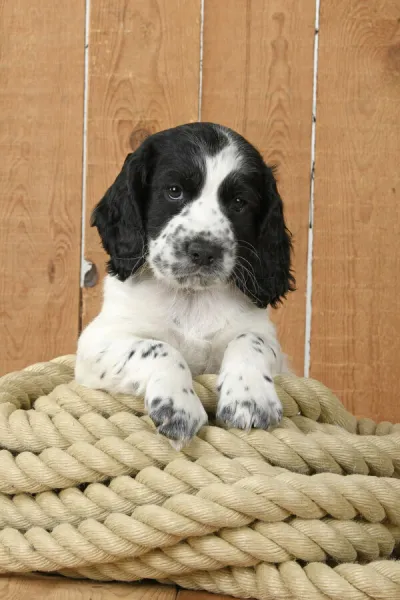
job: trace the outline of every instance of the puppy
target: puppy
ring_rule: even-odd
[[[264,308],[277,305],[295,285],[291,269],[291,239],[285,224],[282,205],[273,172],[264,162],[259,152],[242,137],[230,129],[210,123],[193,123],[157,133],[146,139],[136,151],[128,155],[119,175],[94,210],[91,224],[97,228],[109,260],[101,312],[83,332],[78,342],[76,378],[81,384],[110,391],[144,395],[146,409],[160,432],[179,448],[188,442],[207,421],[207,415],[193,388],[192,377],[204,373],[219,373],[217,419],[224,426],[243,429],[266,428],[279,422],[282,416],[282,408],[273,385],[273,376],[284,369],[284,359],[272,324]]]

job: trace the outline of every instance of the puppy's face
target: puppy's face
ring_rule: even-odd
[[[98,227],[105,249],[110,255],[109,270],[122,279],[126,279],[147,261],[157,278],[165,280],[172,286],[193,289],[200,289],[232,280],[260,306],[274,304],[291,289],[294,281],[290,273],[290,239],[284,222],[281,202],[272,171],[266,166],[257,150],[239,135],[221,126],[204,123],[197,123],[179,127],[156,134],[148,138],[136,152],[128,156],[120,174],[94,212],[92,223]]]
[[[244,210],[246,199],[252,190],[239,187],[241,158],[237,147],[231,142],[226,134],[216,132],[213,145],[201,136],[192,136],[185,131],[172,136],[161,150],[159,159],[151,180],[150,200],[148,209],[147,230],[149,241],[148,261],[157,277],[167,280],[175,285],[192,288],[200,288],[227,281],[231,276],[236,264],[238,239],[235,230],[235,225],[244,227],[250,212]]]

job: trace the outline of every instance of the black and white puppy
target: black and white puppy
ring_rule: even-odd
[[[253,146],[232,130],[211,123],[192,123],[152,135],[134,152],[127,156],[121,172],[93,212],[92,225],[97,227],[109,259],[102,310],[79,338],[75,379],[86,386],[117,392],[145,394],[146,409],[161,433],[178,448],[188,442],[207,421],[207,415],[192,386],[192,375],[219,372],[217,420],[229,427],[263,429],[280,421],[283,410],[274,388],[273,376],[284,369],[284,360],[273,326],[264,308],[275,305],[295,286],[290,266],[291,252],[290,235],[285,225],[282,203],[273,173]]]

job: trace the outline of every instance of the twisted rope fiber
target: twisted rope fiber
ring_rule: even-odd
[[[375,561],[365,565],[346,563],[333,568],[321,563],[309,563],[303,569],[296,561],[288,561],[279,565],[270,565],[263,563],[254,568],[224,568],[218,571],[198,571],[189,576],[178,576],[166,579],[158,579],[162,583],[175,583],[186,589],[202,590],[244,598],[254,598],[261,600],[399,600],[400,569],[398,563],[391,561]],[[82,577],[102,581],[133,581],[124,568],[118,568],[114,563],[98,569],[95,567],[76,570],[64,570],[63,574],[70,577]]]
[[[235,511],[217,509],[211,517],[212,503],[195,502],[188,517],[174,510],[187,499],[181,497],[161,506],[150,505],[136,509],[130,517],[112,513],[103,524],[93,519],[84,520],[78,528],[67,525],[58,525],[51,533],[39,528],[31,528],[24,535],[16,529],[4,528],[0,537],[0,571],[24,572],[34,570],[57,571],[65,566],[74,567],[115,562],[130,558],[130,569],[136,567],[135,578],[151,577],[160,578],[163,572],[172,575],[187,573],[201,569],[214,570],[225,566],[226,562],[231,566],[244,566],[255,565],[262,561],[269,563],[280,563],[295,558],[305,561],[324,561],[332,559],[338,562],[375,560],[381,557],[389,557],[400,544],[400,526],[329,519],[316,520],[293,518],[286,522],[266,523]],[[160,570],[150,573],[140,568],[143,564]],[[131,557],[142,557],[139,562]]]
[[[333,394],[319,382],[287,376],[277,377],[275,384],[284,407],[283,425],[271,432],[255,431],[248,433],[209,426],[183,451],[177,454],[165,439],[157,435],[150,419],[143,414],[143,399],[89,390],[73,382],[74,357],[62,357],[48,363],[42,363],[0,379],[0,511],[0,572],[56,571],[70,576],[131,581],[147,578],[242,597],[303,600],[307,598],[400,598],[400,565],[392,559],[400,549],[400,425],[385,423],[352,417]],[[216,406],[216,377],[203,375],[195,381],[196,391],[211,415]],[[308,563],[303,568],[296,560]]]
[[[317,431],[305,435],[289,429],[277,429],[272,433],[255,430],[248,434],[240,431],[226,431],[212,426],[204,428],[197,439],[179,455],[195,459],[207,453],[232,457],[246,456],[256,458],[304,474],[327,471],[339,474],[346,473],[374,474],[387,477],[398,476],[400,457],[400,436],[396,433],[377,439],[379,444],[370,443],[371,437],[363,438],[349,434],[334,436]],[[124,439],[116,436],[107,436],[92,443],[85,441],[76,441],[65,450],[55,447],[47,448],[37,455],[31,452],[22,452],[14,456],[7,450],[0,451],[0,493],[11,494],[22,492],[35,493],[54,488],[66,488],[85,482],[94,482],[125,474],[134,474],[149,465],[165,465],[178,456],[167,441],[156,435],[154,429],[150,428],[147,418],[131,418],[136,431]],[[126,418],[121,414],[121,420]]]
[[[153,436],[154,428],[148,417],[140,418],[136,415],[143,412],[143,400],[120,395],[114,397],[106,393],[87,389],[71,382],[55,388],[49,395],[36,398],[34,410],[21,410],[9,401],[9,393],[3,393],[7,398],[0,406],[0,437],[3,446],[18,454],[14,456],[5,450],[0,452],[0,491],[7,494],[22,492],[36,493],[47,489],[68,487],[83,482],[93,482],[123,474],[133,474],[149,464],[166,464],[176,456],[166,441]],[[355,429],[355,421],[332,394],[320,385],[321,390],[312,382],[287,377],[278,379],[277,388],[284,405],[285,417],[281,427],[272,432],[255,430],[250,433],[235,430],[227,431],[211,426],[204,428],[197,439],[184,450],[185,456],[193,460],[207,453],[223,454],[230,457],[249,456],[266,460],[271,463],[304,474],[322,472],[372,474],[385,477],[398,476],[400,471],[400,433],[396,425],[386,428],[386,435],[356,435],[329,423],[345,423],[349,429]],[[215,390],[198,383],[199,395],[209,400],[212,395],[217,396]],[[312,404],[305,402],[308,386],[311,391]],[[6,376],[6,387],[10,388],[10,376]],[[126,412],[126,403],[136,414]],[[17,382],[15,376],[11,382],[14,390]],[[329,422],[316,422],[317,417]],[[338,445],[337,436],[342,438]],[[289,396],[288,390],[295,396]]]
[[[263,511],[264,518],[269,522],[283,520],[292,515],[304,518],[318,519],[327,515],[340,519],[353,519],[361,517],[367,521],[374,523],[386,521],[396,525],[400,524],[400,480],[394,479],[359,476],[343,477],[329,473],[315,475],[311,477],[289,472],[252,458],[230,459],[212,454],[202,457],[193,463],[181,458],[174,459],[163,469],[153,466],[143,468],[135,478],[120,476],[111,479],[109,485],[97,483],[87,485],[83,491],[77,487],[67,488],[59,492],[49,491],[36,494],[0,495],[0,526],[28,530],[32,525],[50,530],[60,522],[78,525],[82,520],[92,518],[102,522],[112,513],[131,514],[136,507],[148,504],[163,504],[166,499],[181,494],[193,494],[197,492],[224,507],[242,510],[253,510],[252,506],[256,503],[256,518]],[[261,499],[255,498],[254,494],[260,495]]]
[[[222,538],[224,528],[240,528],[228,533],[230,544],[260,560],[279,562],[294,557],[304,560],[325,560],[330,557],[340,561],[356,560],[360,556],[371,560],[383,555],[389,557],[400,538],[399,502],[385,500],[385,489],[382,497],[387,509],[377,502],[368,503],[368,493],[365,514],[372,522],[350,520],[361,515],[345,497],[334,493],[337,476],[328,474],[315,476],[333,478],[330,486],[315,486],[325,504],[330,504],[341,520],[323,519],[326,512],[302,491],[307,490],[302,481],[312,478],[282,472],[276,479],[294,480],[293,488],[281,486],[281,482],[261,475],[244,478],[232,485],[214,483],[206,485],[192,495],[185,493],[175,493],[158,505],[154,501],[139,505],[127,514],[109,511],[102,519],[88,518],[80,520],[77,527],[67,523],[58,524],[49,532],[38,526],[27,527],[25,533],[6,527],[0,532],[0,568],[24,571],[33,569],[56,570],[63,564],[77,564],[97,562],[110,562],[119,558],[144,554],[150,549],[170,546],[185,538],[207,536],[217,531]],[[158,479],[153,467],[144,475],[149,479]],[[227,556],[227,547],[216,551],[221,556]],[[365,477],[365,481],[376,480],[381,485],[385,480]],[[129,489],[129,478],[119,484]],[[301,515],[285,522],[293,514]],[[248,550],[258,545],[259,551]],[[343,489],[352,489],[346,482]],[[280,504],[276,498],[283,494]],[[219,541],[216,537],[213,543],[218,546]],[[180,465],[174,465],[173,470],[178,470]],[[386,523],[377,523],[379,518]],[[163,477],[158,482],[160,488]],[[271,542],[269,551],[267,541]]]
[[[35,405],[35,412],[45,412],[51,415],[62,408],[75,415],[86,413],[92,409],[101,414],[111,415],[127,408],[137,414],[143,414],[143,403],[142,399],[120,394],[111,395],[97,390],[89,390],[73,383],[74,356],[66,356],[54,359],[50,362],[33,365],[21,371],[8,374],[0,378],[0,405],[12,403],[18,408],[29,409],[34,401],[40,399]],[[301,414],[315,421],[337,425],[352,433],[363,435],[386,435],[393,432],[400,432],[400,424],[393,424],[386,422],[377,424],[370,419],[357,419],[347,411],[331,391],[319,382],[311,379],[286,375],[275,377],[275,385],[285,409],[285,415],[291,417]],[[195,382],[196,390],[208,412],[215,413],[217,399],[215,375],[204,375],[197,378]],[[71,383],[71,386],[63,386],[52,394],[57,386]]]
[[[67,415],[67,422],[76,435],[82,433],[83,441],[74,441],[68,448],[49,447],[38,453],[22,451],[14,456],[7,450],[0,451],[0,491],[7,494],[22,492],[36,493],[48,489],[69,487],[84,482],[94,482],[125,474],[133,474],[152,464],[165,465],[178,456],[166,440],[156,435],[148,416],[140,418],[126,413],[118,413],[107,420],[89,413],[84,420],[92,431],[97,422],[106,435],[98,439],[89,430],[82,427],[82,421],[76,422]],[[400,436],[397,432],[384,436],[359,436],[345,432],[337,428],[337,436],[318,430],[305,434],[284,426],[272,432],[254,430],[249,433],[236,430],[227,431],[211,426],[204,428],[199,436],[179,455],[194,460],[205,454],[225,455],[232,458],[243,456],[256,458],[304,474],[327,471],[340,474],[347,473],[372,474],[385,477],[398,476],[400,463]]]

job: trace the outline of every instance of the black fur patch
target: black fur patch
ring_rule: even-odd
[[[147,349],[142,352],[141,357],[145,359],[145,358],[152,357],[156,358],[158,355],[157,349],[161,348],[164,345],[161,343],[157,343],[155,344],[151,344]]]

